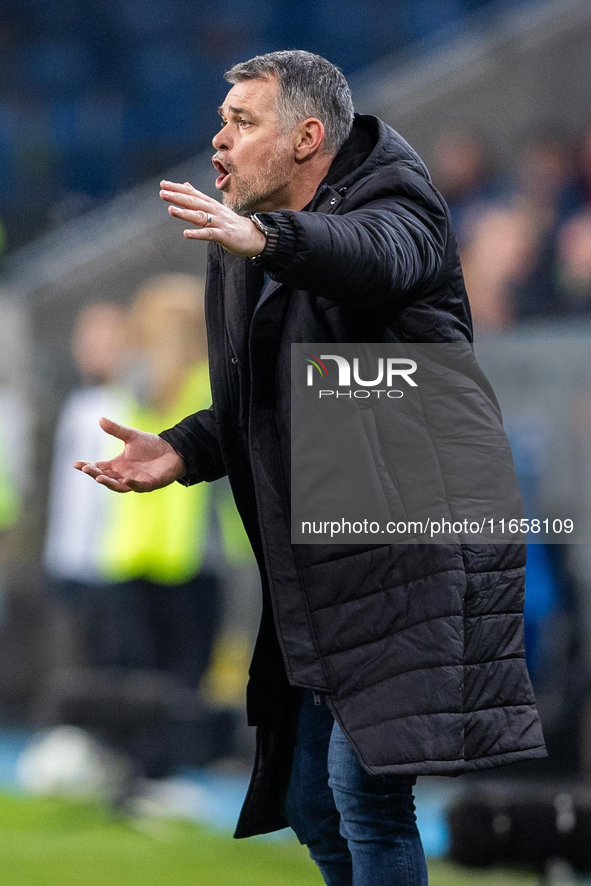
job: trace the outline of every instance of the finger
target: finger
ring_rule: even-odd
[[[170,206],[168,211],[171,216],[185,222],[198,228],[215,228],[221,230],[218,226],[219,222],[214,221],[212,214],[201,210],[197,211],[190,209],[179,209],[175,206]]]
[[[105,476],[110,479],[117,480],[123,480],[122,475],[116,471],[112,470],[104,469],[100,469],[99,474],[101,476]]]
[[[110,471],[106,474],[93,463],[79,463],[83,465],[82,472],[88,475],[101,485],[105,485],[114,491],[121,492],[131,491],[129,487],[122,481],[120,476],[116,472]]]
[[[124,478],[123,483],[132,491],[139,493],[143,493],[150,490],[147,488],[147,484],[145,482],[134,480],[131,478]]]
[[[92,463],[104,473],[108,473],[112,468],[112,460],[106,461],[99,461]],[[117,476],[121,476],[119,473]]]
[[[160,200],[166,200],[170,203],[177,201],[180,203],[188,203],[188,201],[194,200],[197,196],[199,192],[194,189],[196,188],[186,188],[182,191],[170,191],[166,188],[162,188],[160,192]]]
[[[126,426],[121,425],[103,416],[99,421],[100,427],[107,433],[125,442],[129,442],[133,437],[135,433],[135,430]]]
[[[181,193],[186,193],[188,194],[193,193],[197,190],[188,182],[180,183],[163,180],[160,182],[160,186],[163,191],[175,191]]]
[[[176,204],[186,209],[205,209],[209,211],[216,208],[220,208],[219,202],[201,192],[192,189],[190,193],[161,190],[160,197],[166,202]]]
[[[206,227],[199,227],[190,229],[186,229],[182,232],[186,239],[191,239],[209,241],[223,236],[223,230],[208,226]]]
[[[90,462],[78,461],[73,464],[79,470],[84,471],[84,468],[88,467],[90,469],[99,469],[100,472],[107,473],[111,472],[118,477],[122,476],[111,469],[112,461]]]
[[[190,197],[197,197],[209,203],[219,204],[218,200],[203,192],[194,187],[190,182],[179,183],[163,180],[159,183],[161,188],[160,195],[165,200],[164,194],[168,196],[172,193],[172,199],[178,198],[181,199],[186,195]]]
[[[104,476],[113,480],[122,480],[121,474],[115,471],[102,468],[99,468],[98,465],[89,464],[84,467],[82,472],[89,475],[94,479]]]
[[[166,202],[177,204],[187,208],[200,208],[201,204],[209,206],[212,200],[199,192],[192,190],[191,193],[161,190],[159,196]]]
[[[159,193],[160,198],[166,202],[179,204],[188,208],[192,207],[195,208],[196,202],[198,199],[194,193],[185,193],[162,190]]]
[[[204,211],[184,210],[177,207],[169,207],[169,214],[174,217],[194,225],[198,228],[211,227],[215,226],[215,222],[213,220],[208,223],[208,215],[212,215]]]
[[[87,463],[81,468],[82,472],[96,479],[103,472],[93,463]]]
[[[96,478],[96,482],[100,485],[106,486],[106,487],[115,492],[123,493],[132,491],[130,487],[123,481],[114,479],[101,474]]]

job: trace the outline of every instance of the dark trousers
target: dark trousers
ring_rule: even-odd
[[[327,886],[427,886],[427,868],[416,820],[413,793],[414,777],[370,775],[364,770],[324,701],[310,691],[304,691],[291,775],[285,803],[286,816],[301,843],[307,844],[311,856],[318,866]]]
[[[148,692],[157,692],[157,680],[149,687],[150,676],[168,678],[172,695],[177,689],[180,698],[185,691],[197,709],[192,722],[186,709],[181,717],[170,716],[164,711],[158,716],[116,717],[102,730],[102,736],[113,745],[127,753],[135,765],[138,774],[155,778],[169,774],[177,764],[186,762],[190,745],[198,739],[201,727],[197,698],[197,691],[208,664],[221,619],[221,596],[218,578],[214,574],[202,573],[183,585],[161,586],[141,579],[117,584],[91,586],[73,582],[63,582],[50,589],[72,613],[81,627],[85,665],[114,677],[118,674],[124,682],[126,674],[144,674]]]
[[[89,665],[95,667],[117,667],[162,670],[173,674],[188,687],[197,689],[207,667],[220,619],[221,610],[218,578],[212,574],[200,574],[183,585],[170,586],[157,585],[141,579],[110,586],[92,593],[85,607],[85,639]]]

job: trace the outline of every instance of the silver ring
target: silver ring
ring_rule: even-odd
[[[210,213],[206,213],[206,221],[203,227],[210,225],[212,221],[212,216]]]

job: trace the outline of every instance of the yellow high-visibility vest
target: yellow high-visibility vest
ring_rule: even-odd
[[[209,528],[211,501],[211,488],[209,483],[201,483],[187,489],[176,482],[167,487],[144,495],[132,494],[112,495],[103,541],[102,572],[108,580],[118,582],[141,578],[163,585],[177,585],[187,582],[199,572],[204,556]],[[166,414],[137,405],[125,423],[155,433],[173,425],[187,415],[208,407],[212,403],[207,364],[201,363],[190,371],[172,409]],[[225,502],[219,513],[226,556],[233,553],[230,559],[246,559],[246,548],[250,549],[242,523],[233,503]]]

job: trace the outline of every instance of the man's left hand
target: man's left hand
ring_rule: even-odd
[[[248,217],[241,216],[219,202],[199,191],[187,182],[181,184],[167,181],[161,181],[160,197],[166,202],[173,204],[168,209],[169,214],[195,226],[183,231],[184,236],[189,239],[217,242],[230,253],[251,257],[261,253],[266,243],[265,236]]]

